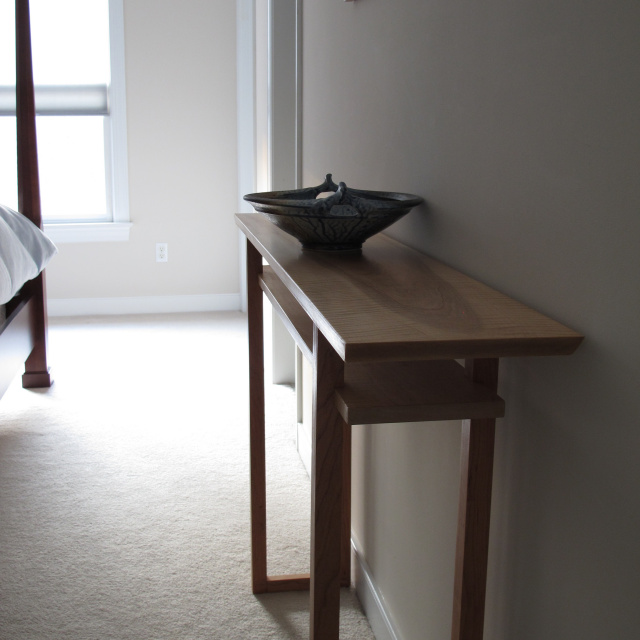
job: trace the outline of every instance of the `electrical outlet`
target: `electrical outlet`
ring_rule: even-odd
[[[168,243],[156,243],[156,262],[168,262]]]

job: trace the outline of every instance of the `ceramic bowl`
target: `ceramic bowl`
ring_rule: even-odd
[[[423,198],[411,194],[350,189],[342,181],[337,185],[333,182],[331,174],[327,174],[325,182],[317,187],[285,191],[265,192],[245,195],[244,199],[252,203],[253,207],[277,226],[300,241],[304,249],[332,251],[359,250],[364,241],[392,224],[405,215],[414,207],[422,203]]]

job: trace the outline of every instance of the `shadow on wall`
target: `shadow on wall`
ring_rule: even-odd
[[[638,466],[632,462],[637,445],[637,426],[624,423],[629,409],[615,387],[621,363],[609,347],[587,340],[571,358],[503,359],[500,392],[507,402],[505,419],[498,421],[486,617],[490,637],[527,637],[524,630],[547,625],[556,629],[557,637],[575,638],[575,628],[559,629],[558,624],[575,616],[609,637],[626,638],[637,598],[637,576],[640,569],[640,549],[626,533],[640,530],[640,501],[631,502],[619,492],[619,487],[640,485]],[[630,586],[621,598],[620,583]],[[606,619],[598,612],[604,608],[610,612]],[[594,424],[602,425],[598,430],[589,427]]]

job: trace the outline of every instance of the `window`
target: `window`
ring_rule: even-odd
[[[30,5],[42,213],[45,230],[56,241],[124,240],[128,238],[129,226],[125,102],[123,0],[31,0]],[[0,0],[0,200],[9,206],[17,207],[16,165],[14,0]]]

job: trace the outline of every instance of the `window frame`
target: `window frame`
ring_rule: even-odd
[[[36,116],[73,115],[97,116],[104,119],[104,150],[105,180],[108,218],[96,220],[43,221],[44,232],[55,242],[81,242],[128,241],[131,226],[129,210],[125,64],[124,45],[124,21],[123,0],[108,0],[110,76],[109,84],[91,85],[35,86]],[[0,115],[15,115],[15,88],[0,86]]]

